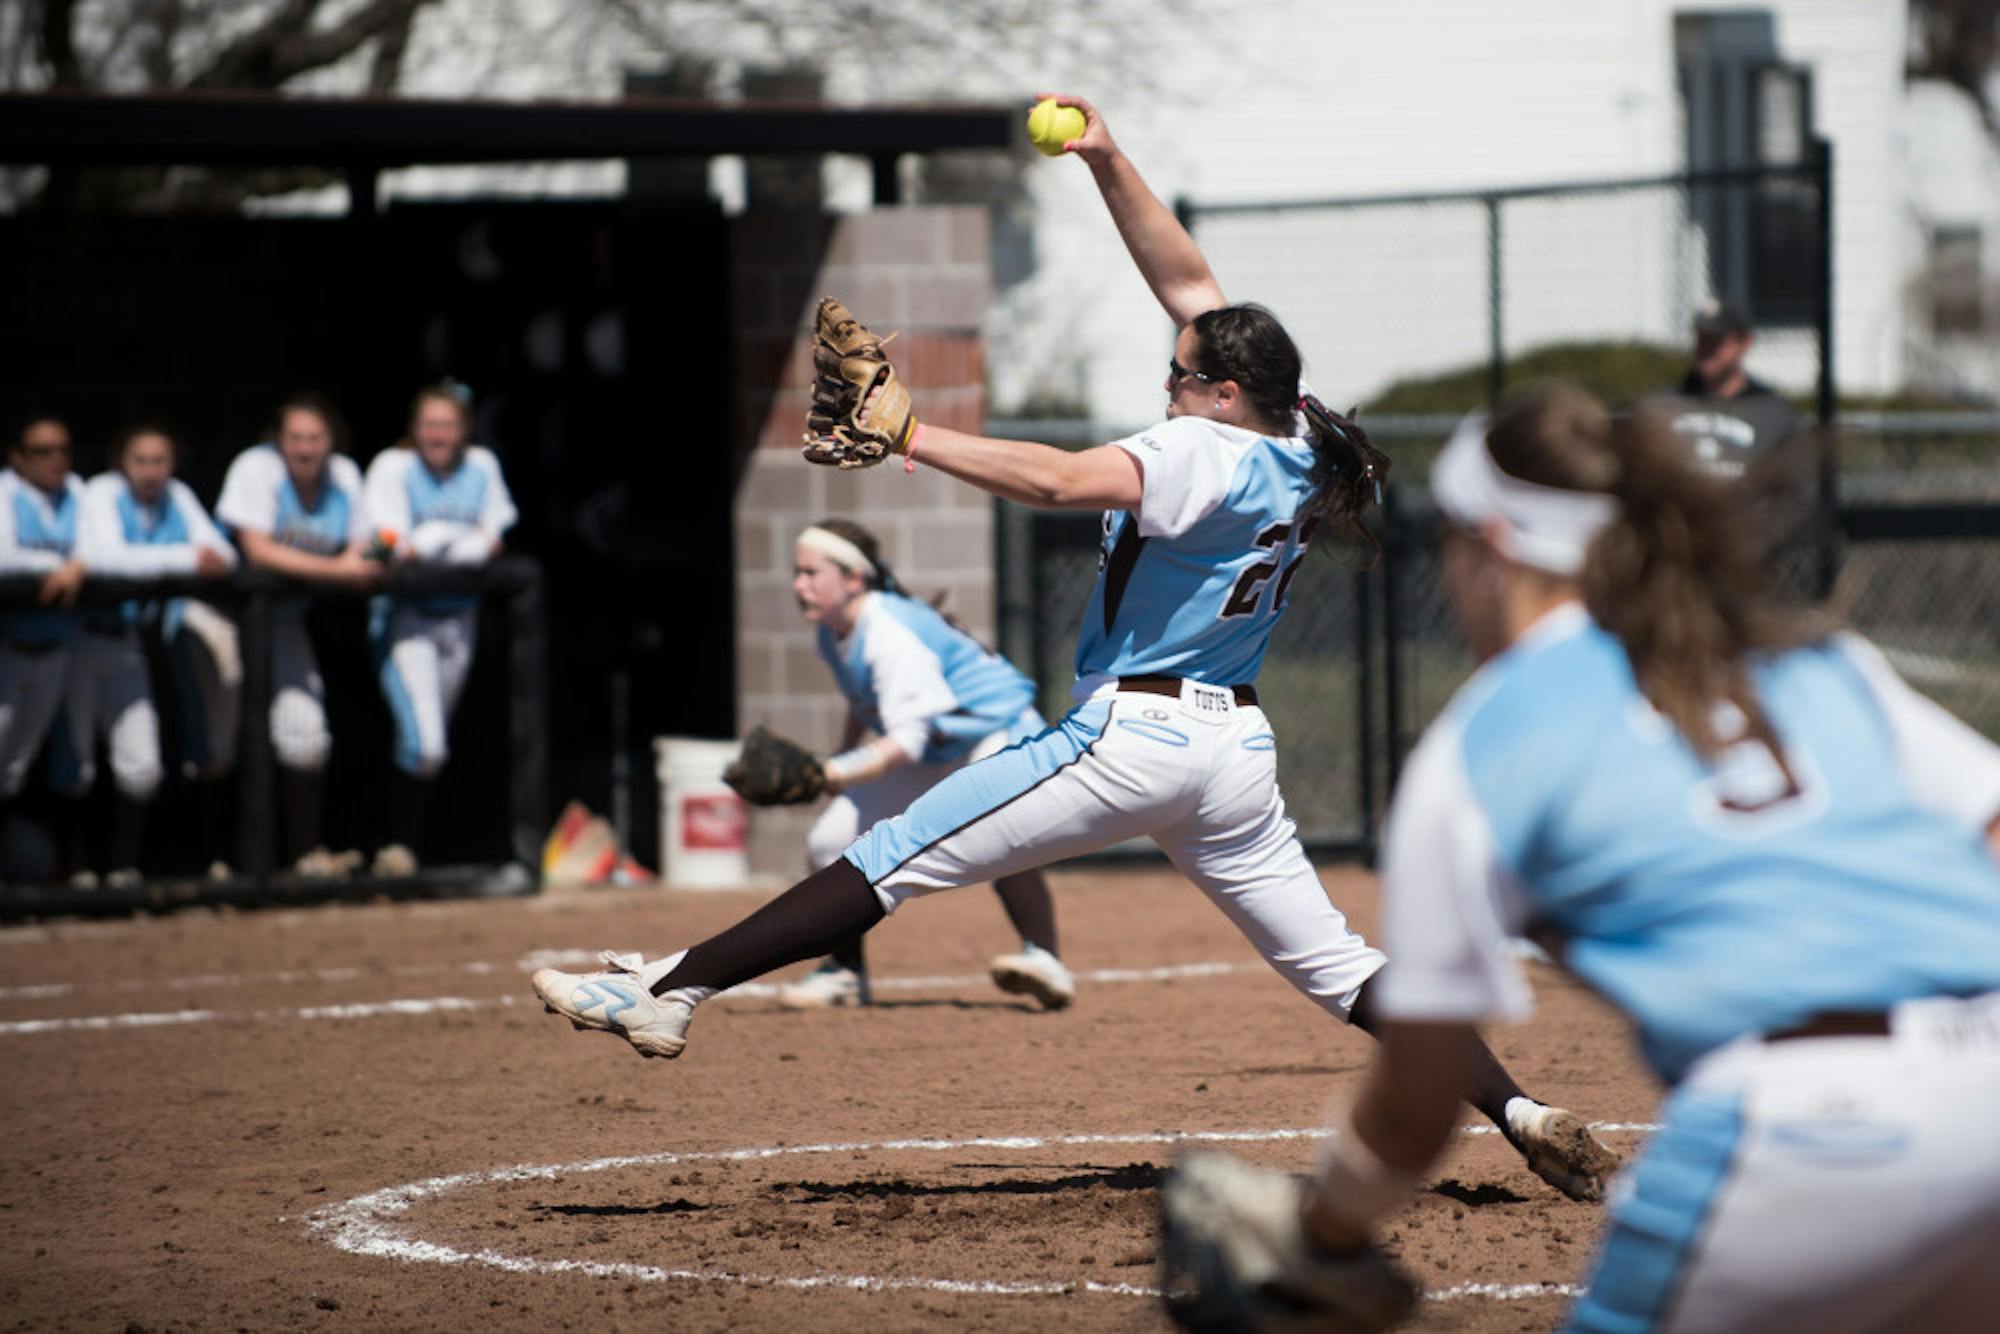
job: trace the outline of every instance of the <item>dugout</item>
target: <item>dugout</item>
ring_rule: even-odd
[[[362,464],[397,438],[414,389],[448,374],[477,393],[476,439],[497,449],[522,514],[509,548],[539,562],[547,639],[547,819],[567,797],[612,811],[614,769],[628,775],[631,842],[641,862],[657,865],[652,736],[734,736],[740,680],[734,505],[781,377],[796,369],[786,348],[732,337],[747,312],[760,329],[774,320],[769,290],[744,280],[740,219],[687,186],[690,165],[724,153],[780,164],[836,152],[867,159],[878,204],[896,203],[902,154],[1006,147],[1017,129],[1014,107],[833,108],[803,103],[718,104],[661,98],[587,105],[297,99],[233,94],[114,97],[68,93],[0,96],[0,161],[66,172],[124,165],[323,166],[345,176],[351,201],[344,217],[141,215],[64,206],[60,192],[35,210],[0,218],[0,352],[9,366],[0,399],[9,432],[30,411],[55,411],[71,423],[83,475],[98,471],[112,433],[136,419],[163,420],[183,442],[182,475],[211,507],[230,458],[263,436],[273,405],[300,387],[322,389],[346,415],[352,455]],[[457,858],[486,856],[490,802],[509,782],[501,752],[481,739],[506,733],[505,617],[491,616],[459,716],[433,843]],[[376,177],[401,165],[626,159],[629,187],[624,198],[380,202]],[[364,663],[357,609],[332,606],[316,618],[336,732],[333,789],[364,789],[387,747],[387,717]],[[329,797],[329,839],[345,846],[373,846],[368,803]],[[825,243],[832,225],[811,214],[805,232]]]

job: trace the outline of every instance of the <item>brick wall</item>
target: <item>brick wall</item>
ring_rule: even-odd
[[[736,374],[733,432],[739,463],[734,522],[737,607],[737,719],[742,729],[760,723],[822,751],[837,744],[845,710],[789,593],[793,539],[818,517],[846,517],[874,530],[899,578],[918,595],[948,594],[947,609],[990,643],[994,624],[992,502],[985,494],[924,467],[905,475],[899,461],[848,473],[806,464],[798,452],[811,375],[810,327],[819,296],[835,294],[878,334],[899,331],[890,352],[911,390],[920,419],[965,430],[982,430],[986,413],[984,355],[979,333],[991,292],[986,213],[972,207],[909,207],[853,216],[747,215],[734,225],[730,254]],[[787,884],[804,872],[803,836],[819,807],[754,812],[749,842],[752,872]]]

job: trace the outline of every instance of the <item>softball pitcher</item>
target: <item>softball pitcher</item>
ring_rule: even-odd
[[[1693,471],[1663,414],[1618,423],[1581,390],[1555,390],[1460,430],[1433,467],[1447,589],[1482,665],[1414,751],[1391,810],[1383,862],[1386,934],[1396,962],[1379,991],[1384,1046],[1362,1095],[1338,1128],[1303,1205],[1292,1178],[1210,1155],[1185,1162],[1165,1186],[1169,1288],[1199,1288],[1178,1310],[1197,1329],[1305,1319],[1304,1303],[1279,1313],[1258,1292],[1321,1293],[1322,1316],[1353,1316],[1372,1287],[1365,1243],[1373,1223],[1400,1203],[1449,1135],[1479,1021],[1525,1016],[1531,993],[1504,941],[1523,929],[1633,1020],[1645,1059],[1670,1087],[1661,1128],[1614,1190],[1610,1224],[1571,1327],[1591,1331],[1987,1331],[2000,1304],[2000,1142],[1992,1123],[2000,1088],[2000,750],[1904,685],[1869,643],[1761,602],[1763,577],[1722,485]]]
[[[66,424],[51,416],[29,419],[8,450],[8,467],[0,471],[0,574],[40,576],[34,605],[11,604],[0,610],[0,803],[10,803],[19,795],[60,707],[76,625],[73,607],[85,573],[75,549],[84,482],[70,470],[71,440]],[[72,799],[60,818],[68,826],[65,852],[74,860],[79,813]]]
[[[423,388],[413,400],[406,439],[372,459],[365,480],[371,522],[392,541],[391,559],[401,562],[470,566],[482,564],[498,554],[517,513],[494,453],[469,441],[470,405],[462,385],[442,384]],[[380,684],[395,726],[388,842],[376,852],[372,869],[377,876],[407,876],[416,872],[429,794],[446,761],[448,726],[469,671],[477,636],[478,598],[472,594],[413,598],[380,596],[372,602],[369,631]]]
[[[792,590],[804,619],[817,626],[817,646],[850,707],[842,750],[821,764],[829,790],[837,793],[806,835],[808,864],[816,869],[837,860],[863,830],[900,811],[951,773],[1047,728],[1033,704],[1034,684],[1003,658],[984,647],[930,605],[903,592],[871,532],[852,522],[830,518],[806,529],[796,540]],[[1074,998],[1074,981],[1057,955],[1053,902],[1041,871],[1031,868],[996,880],[995,889],[1023,944],[1019,952],[994,958],[989,969],[996,983],[1007,991],[1033,995],[1045,1009],[1064,1009]],[[856,935],[798,983],[780,989],[779,1001],[793,1009],[868,1003],[871,998],[861,936]]]
[[[107,849],[106,886],[129,887],[143,880],[138,864],[147,811],[163,776],[159,727],[139,627],[148,617],[165,615],[164,635],[171,651],[187,652],[186,599],[172,599],[163,610],[156,602],[93,608],[81,617],[82,634],[75,641],[65,698],[70,784],[81,793],[94,782],[96,747],[101,733],[106,743],[117,796]],[[84,489],[79,524],[79,549],[87,570],[110,577],[145,578],[173,574],[225,575],[236,567],[236,556],[190,489],[172,476],[176,455],[171,437],[155,427],[129,430],[114,446],[112,469],[92,479]],[[221,705],[188,719],[194,753],[227,755],[234,746],[234,692],[224,690],[218,668],[213,687],[204,693]],[[195,618],[224,619],[204,605]],[[205,650],[200,660],[212,666],[217,658]]]
[[[360,470],[338,448],[338,421],[330,405],[315,396],[299,396],[280,405],[272,442],[253,446],[239,454],[226,473],[215,516],[232,533],[248,563],[302,581],[368,588],[380,581],[381,564],[364,554],[371,537]],[[324,687],[307,631],[303,598],[280,600],[272,621],[272,698],[268,723],[279,769],[284,821],[284,858],[301,874],[318,877],[341,876],[353,869],[353,858],[332,853],[320,845],[324,797],[323,771],[332,743],[324,705]]]
[[[1386,959],[1347,926],[1297,840],[1276,782],[1276,739],[1252,685],[1307,544],[1321,529],[1350,534],[1386,463],[1353,425],[1300,394],[1300,355],[1276,319],[1258,306],[1230,306],[1192,238],[1147,187],[1087,101],[1060,99],[1085,111],[1088,128],[1076,143],[1139,270],[1179,329],[1166,382],[1167,420],[1132,437],[1080,452],[917,426],[905,391],[872,338],[836,301],[823,301],[809,460],[853,466],[892,450],[1009,499],[1042,507],[1105,510],[1101,569],[1080,629],[1073,711],[1052,729],[944,779],[897,817],[872,826],[834,863],[716,938],[651,963],[615,956],[613,972],[579,976],[543,969],[532,983],[549,1007],[579,1025],[621,1032],[646,1055],[677,1055],[695,1006],[708,995],[849,937],[919,895],[1022,871],[1132,838],[1151,837],[1294,987],[1332,1015],[1373,1032],[1371,984]],[[1529,1100],[1487,1051],[1463,1090],[1550,1183],[1579,1198],[1595,1198],[1614,1160],[1576,1115]]]

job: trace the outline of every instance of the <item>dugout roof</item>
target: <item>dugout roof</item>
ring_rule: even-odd
[[[423,164],[832,153],[864,155],[874,163],[878,197],[893,198],[896,156],[952,149],[1005,148],[1018,138],[1020,109],[1011,105],[915,104],[880,108],[772,101],[726,103],[661,97],[585,103],[299,98],[257,93],[190,93],[138,96],[55,92],[0,95],[0,163],[87,166],[151,164],[234,166],[307,164],[360,172]]]

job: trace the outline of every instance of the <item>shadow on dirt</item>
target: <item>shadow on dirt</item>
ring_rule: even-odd
[[[840,1183],[814,1182],[774,1183],[768,1188],[774,1193],[796,1193],[795,1203],[850,1202],[859,1199],[967,1196],[1039,1196],[1083,1190],[1156,1191],[1165,1169],[1149,1162],[1093,1170],[1045,1180],[1014,1178],[990,1182],[933,1184],[897,1180]],[[980,1164],[963,1164],[959,1167],[977,1169]]]
[[[1431,1192],[1465,1205],[1476,1207],[1527,1203],[1526,1198],[1505,1187],[1489,1184],[1468,1186],[1456,1179],[1446,1179],[1434,1187]]]
[[[654,1205],[555,1205],[533,1204],[527,1206],[527,1212],[539,1218],[562,1217],[601,1217],[605,1218],[658,1216],[706,1212],[718,1206],[707,1204],[700,1204],[683,1198]]]

